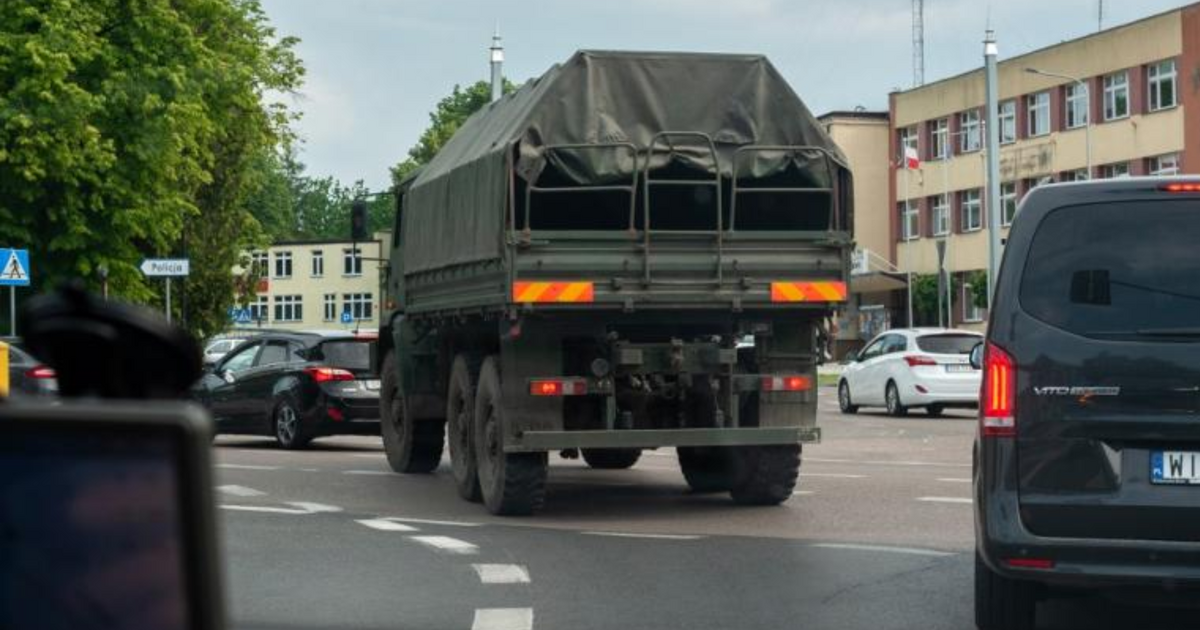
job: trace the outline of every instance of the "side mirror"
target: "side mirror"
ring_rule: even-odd
[[[843,361],[845,363],[853,363],[858,361],[859,355],[858,351],[854,350],[851,350],[844,356]]]
[[[981,342],[975,345],[970,352],[969,359],[970,365],[975,369],[982,369],[983,365],[984,344]]]
[[[227,383],[231,384],[235,382],[236,378],[233,372],[228,370],[221,370],[216,373]]]

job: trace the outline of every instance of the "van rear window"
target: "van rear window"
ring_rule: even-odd
[[[1021,309],[1047,324],[1081,335],[1103,338],[1158,336],[1200,328],[1200,220],[1200,202],[1189,199],[1080,205],[1062,208],[1049,213],[1037,229],[1023,271],[1019,290]]]
[[[933,354],[954,354],[961,355],[970,354],[973,348],[982,341],[982,337],[978,335],[962,334],[936,334],[919,336],[916,340],[916,344],[921,351]]]

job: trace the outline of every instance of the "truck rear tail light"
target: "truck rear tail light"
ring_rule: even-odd
[[[1008,566],[1014,568],[1047,570],[1055,568],[1055,563],[1053,559],[1041,558],[1017,557],[1019,558],[1008,558],[1004,559],[1004,563]]]
[[[934,366],[938,364],[935,359],[931,357],[920,355],[911,355],[905,357],[905,361],[910,367],[921,366]]]
[[[984,437],[1012,437],[1016,435],[1015,409],[1015,393],[1017,372],[1015,362],[1009,354],[997,345],[989,342],[985,347],[982,385],[981,392],[981,432]]]
[[[346,370],[337,368],[327,367],[308,367],[303,370],[307,374],[317,383],[344,381],[350,381],[355,380],[354,374]]]
[[[24,373],[25,377],[33,379],[51,379],[56,378],[56,373],[52,368],[43,365],[41,366],[37,366],[28,370]]]
[[[812,385],[811,379],[805,376],[795,375],[786,375],[782,376],[766,376],[762,378],[761,385],[761,390],[766,392],[805,391],[811,389]]]
[[[578,396],[587,394],[587,383],[585,379],[561,378],[559,379],[536,379],[530,381],[530,394],[534,396]]]

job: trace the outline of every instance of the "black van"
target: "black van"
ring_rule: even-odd
[[[999,274],[986,340],[971,357],[984,371],[974,465],[976,538],[976,622],[981,629],[1031,628],[1037,600],[1061,590],[1088,589],[1175,605],[1200,605],[1200,385],[1200,180],[1193,178],[1135,178],[1036,187],[1025,199],[1011,229]]]

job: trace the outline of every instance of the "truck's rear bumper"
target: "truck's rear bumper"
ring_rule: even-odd
[[[505,445],[505,452],[527,452],[556,450],[572,448],[646,448],[680,446],[739,446],[808,443],[820,442],[820,429],[816,427],[768,427],[764,428],[729,428],[626,430],[558,431],[524,431],[514,443]]]

